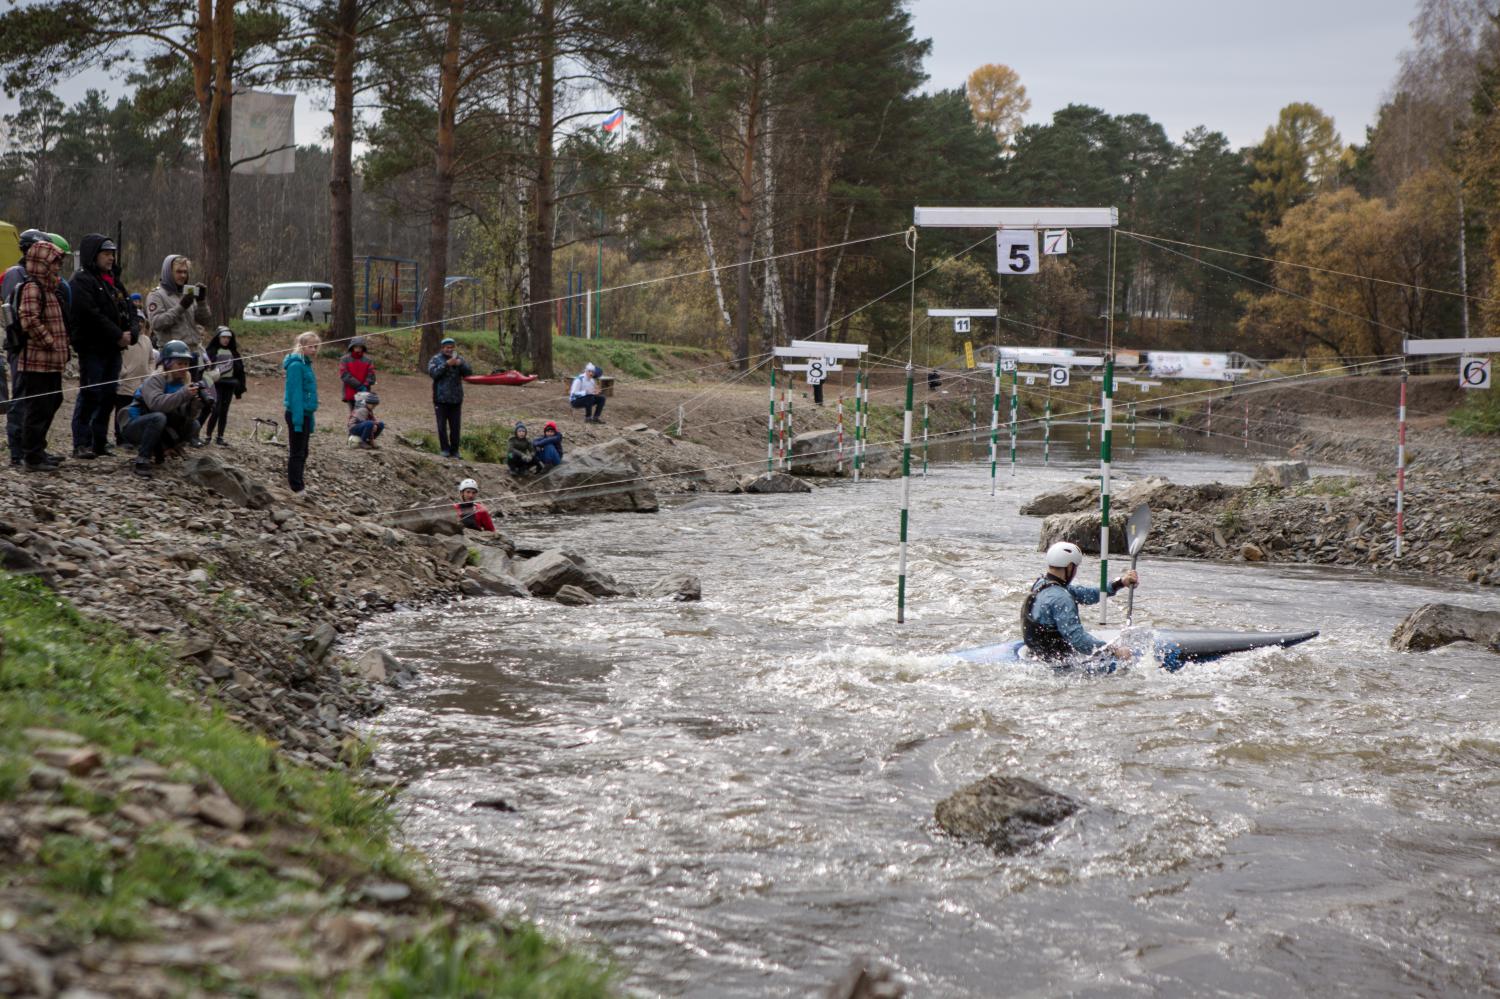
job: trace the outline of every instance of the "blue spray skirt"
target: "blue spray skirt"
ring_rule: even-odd
[[[1267,633],[1247,632],[1139,629],[1131,632],[1125,644],[1138,651],[1143,650],[1148,640],[1160,667],[1174,672],[1190,662],[1210,662],[1231,654],[1269,647],[1290,647],[1317,637],[1318,631]],[[1024,641],[1014,640],[959,651],[952,654],[967,661],[985,664],[1041,662],[1024,650]],[[1053,666],[1060,671],[1079,671],[1092,674],[1112,673],[1127,665],[1106,655],[1083,657]],[[1116,641],[1120,633],[1102,632],[1096,636],[1109,643]]]

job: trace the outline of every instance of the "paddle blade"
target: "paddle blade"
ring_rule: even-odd
[[[1148,505],[1142,504],[1133,511],[1128,520],[1125,527],[1128,549],[1130,556],[1137,556],[1143,547],[1151,527],[1151,515]]]

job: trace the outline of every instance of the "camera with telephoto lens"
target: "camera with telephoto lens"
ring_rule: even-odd
[[[200,395],[206,394],[224,374],[216,368],[205,368],[198,379],[191,384],[199,390]]]

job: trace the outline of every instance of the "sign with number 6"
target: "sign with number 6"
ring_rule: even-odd
[[[1460,387],[1467,389],[1489,389],[1491,385],[1492,367],[1491,358],[1463,357],[1460,362]]]
[[[1038,273],[1039,268],[1038,238],[1036,230],[1008,230],[1002,229],[997,231],[997,270],[1002,274],[1021,275]]]

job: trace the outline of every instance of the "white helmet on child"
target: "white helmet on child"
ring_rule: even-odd
[[[1076,567],[1081,566],[1083,559],[1083,553],[1077,545],[1066,542],[1058,542],[1049,547],[1046,553],[1046,563],[1051,568],[1065,568],[1069,566]]]
[[[459,483],[458,490],[460,494],[467,490],[473,490],[477,492],[479,488],[477,481],[471,478],[467,478]]]

